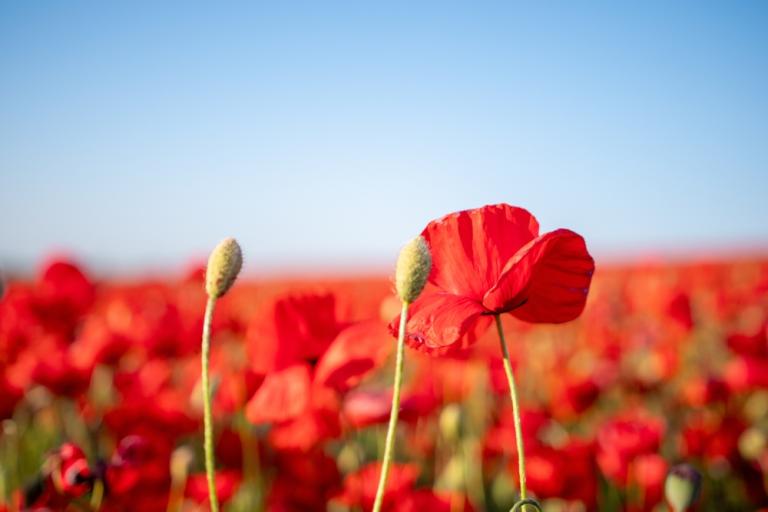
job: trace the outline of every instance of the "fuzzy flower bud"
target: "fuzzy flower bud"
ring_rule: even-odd
[[[692,466],[688,464],[680,464],[673,467],[668,474],[665,484],[665,496],[671,508],[674,512],[684,512],[688,510],[697,499],[700,491],[701,479],[701,474]]]
[[[417,236],[404,246],[401,250],[396,264],[395,283],[398,295],[403,302],[408,303],[413,302],[421,293],[427,281],[431,268],[432,260],[430,252],[425,240],[422,236]]]
[[[220,298],[230,289],[242,267],[242,254],[240,246],[234,238],[226,238],[216,246],[210,255],[206,271],[206,291],[209,296],[215,298]]]

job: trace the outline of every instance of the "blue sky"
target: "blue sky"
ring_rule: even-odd
[[[447,212],[502,201],[529,208],[545,229],[568,227],[582,233],[597,257],[768,246],[768,6],[765,2],[521,3],[338,3],[155,3],[6,2],[0,4],[0,266],[29,269],[51,251],[67,251],[98,268],[123,270],[174,269],[205,253],[224,236],[238,236],[247,254],[249,270],[315,267],[350,269],[390,264],[402,243],[422,229],[426,222]]]

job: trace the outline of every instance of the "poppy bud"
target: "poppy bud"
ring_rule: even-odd
[[[438,423],[442,436],[448,441],[455,444],[461,437],[462,412],[461,407],[457,404],[453,403],[445,406],[440,414]]]
[[[463,458],[459,455],[453,455],[443,469],[443,470],[439,477],[435,483],[435,488],[442,490],[452,490],[457,491],[463,489],[465,486],[465,466]]]
[[[768,441],[764,432],[760,429],[753,426],[744,431],[739,438],[738,445],[740,454],[747,460],[757,460],[765,451]]]
[[[210,255],[206,271],[206,291],[209,296],[213,298],[220,298],[230,289],[242,267],[242,254],[240,246],[234,238],[226,238],[216,246]]]
[[[680,464],[673,467],[668,474],[665,485],[665,492],[666,498],[673,512],[685,512],[697,499],[700,491],[701,475],[694,467],[689,464]]]
[[[337,465],[345,474],[354,473],[360,469],[361,452],[362,448],[357,444],[352,442],[350,443],[345,443],[340,450],[336,460]]]
[[[194,459],[194,453],[188,446],[180,446],[172,452],[170,459],[170,471],[172,479],[174,482],[183,484],[187,479],[190,467]]]
[[[517,492],[515,484],[507,473],[508,472],[500,472],[497,477],[493,481],[491,487],[491,494],[492,498],[495,503],[504,504],[505,508],[510,508],[517,498]]]
[[[411,303],[419,296],[425,285],[431,269],[432,261],[431,255],[425,240],[422,236],[417,236],[404,246],[401,250],[396,265],[395,282],[398,295],[403,302],[407,303]]]

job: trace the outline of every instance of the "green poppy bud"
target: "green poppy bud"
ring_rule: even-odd
[[[701,475],[694,467],[689,464],[681,464],[674,466],[669,472],[665,484],[665,494],[667,501],[674,512],[686,512],[697,499],[700,492],[701,482]]]
[[[425,240],[422,236],[417,236],[404,246],[400,252],[396,265],[395,282],[398,295],[403,302],[408,303],[412,303],[420,294],[425,286],[431,270],[432,260],[430,252]]]
[[[215,298],[220,298],[231,288],[241,269],[242,265],[242,254],[240,246],[234,238],[226,238],[216,246],[210,255],[206,271],[206,291],[209,296]]]

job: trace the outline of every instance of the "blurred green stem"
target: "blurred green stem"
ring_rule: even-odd
[[[247,510],[255,511],[259,511],[263,510],[264,495],[263,484],[261,476],[259,447],[257,439],[253,435],[250,425],[244,415],[239,418],[239,432],[242,448],[244,482],[251,487],[248,493],[246,503]],[[258,503],[258,507],[253,503]]]
[[[97,512],[100,510],[104,495],[104,482],[100,478],[95,481],[93,488],[90,502],[90,506],[92,511]]]
[[[516,442],[518,456],[519,488],[521,501],[525,502],[527,498],[525,459],[519,406],[517,392],[514,375],[506,343],[501,320],[500,315],[495,315],[495,320],[498,332],[503,359],[503,364],[509,386],[513,409],[513,414]],[[523,503],[522,510],[524,511],[526,507]]]
[[[206,306],[203,329],[201,362],[202,370],[202,386],[204,413],[204,441],[205,463],[208,485],[210,505],[212,512],[218,512],[219,508],[215,483],[215,471],[213,441],[213,430],[212,417],[211,394],[209,375],[210,345],[211,325],[216,301],[216,297],[209,297]]]
[[[400,406],[400,398],[403,368],[405,332],[406,328],[409,303],[403,301],[400,321],[396,353],[394,385],[390,418],[386,439],[384,453],[378,486],[373,509],[373,512],[380,512],[382,505],[389,469],[393,455],[394,441]]]

